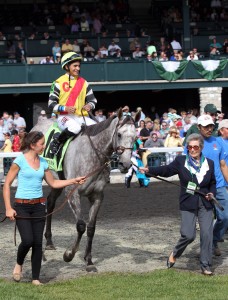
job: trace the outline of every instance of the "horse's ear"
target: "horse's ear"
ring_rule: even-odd
[[[134,117],[135,124],[136,123],[140,120],[141,115],[141,111],[137,111]]]
[[[122,119],[123,115],[122,107],[120,107],[117,113],[118,118],[121,119]]]

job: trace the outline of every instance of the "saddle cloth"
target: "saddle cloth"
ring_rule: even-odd
[[[63,160],[67,149],[69,145],[69,144],[74,137],[70,137],[60,149],[57,155],[53,155],[51,151],[53,139],[58,137],[59,136],[61,132],[59,128],[58,127],[57,122],[54,122],[50,127],[46,133],[45,136],[45,142],[46,146],[44,151],[42,155],[46,160],[48,163],[49,169],[54,170],[52,171],[58,172],[63,170]]]

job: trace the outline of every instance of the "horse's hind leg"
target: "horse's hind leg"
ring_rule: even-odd
[[[86,262],[86,271],[89,272],[97,272],[97,268],[95,266],[92,261],[92,248],[93,238],[95,233],[95,229],[97,217],[103,198],[103,193],[99,193],[99,194],[100,195],[96,194],[90,197],[89,198],[91,205],[90,211],[89,214],[89,221],[87,227],[87,243],[84,258]]]
[[[50,193],[47,198],[47,214],[49,214],[53,212],[55,207],[55,204],[57,199],[60,195],[62,191],[62,189],[52,189]],[[52,225],[52,215],[49,215],[47,218],[46,229],[45,231],[46,245],[45,249],[48,250],[55,250],[55,247],[52,240],[51,223]]]

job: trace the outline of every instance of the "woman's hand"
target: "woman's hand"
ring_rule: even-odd
[[[144,167],[141,167],[138,169],[140,173],[144,174],[149,172],[149,169]]]
[[[214,196],[213,193],[207,193],[205,196],[205,198],[209,201],[211,201],[212,200]]]
[[[6,217],[7,217],[11,220],[15,220],[15,217],[17,214],[15,210],[11,208],[10,208],[6,210]]]
[[[75,183],[77,183],[81,185],[81,184],[85,183],[86,179],[86,176],[82,176],[84,177],[79,177],[75,178]]]

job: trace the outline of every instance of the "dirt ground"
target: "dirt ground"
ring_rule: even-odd
[[[99,272],[146,272],[166,268],[166,259],[179,237],[179,218],[178,201],[179,187],[160,182],[156,183],[152,182],[148,188],[139,188],[138,183],[133,183],[131,189],[126,189],[123,184],[111,184],[107,185],[103,204],[99,213],[93,247],[93,260]],[[53,239],[56,247],[56,251],[44,251],[47,261],[42,263],[41,281],[48,282],[78,277],[86,274],[83,256],[85,248],[86,236],[83,237],[79,251],[71,263],[65,263],[62,257],[65,250],[75,238],[75,227],[73,214],[67,205],[62,211],[53,216]],[[8,220],[0,225],[0,278],[11,279],[12,271],[15,263],[17,247],[14,246],[14,223]],[[199,231],[196,240],[187,248],[185,252],[175,265],[176,269],[199,273]],[[222,252],[222,257],[213,257],[213,269],[216,274],[228,273],[228,240],[220,244]],[[29,254],[23,269],[23,281],[31,281],[30,258]],[[86,221],[88,214],[88,201],[83,199],[83,209]],[[4,212],[2,200],[0,206],[0,212]],[[17,244],[21,241],[17,232]],[[45,196],[48,192],[48,188],[44,187]],[[57,207],[63,198],[58,200]]]

